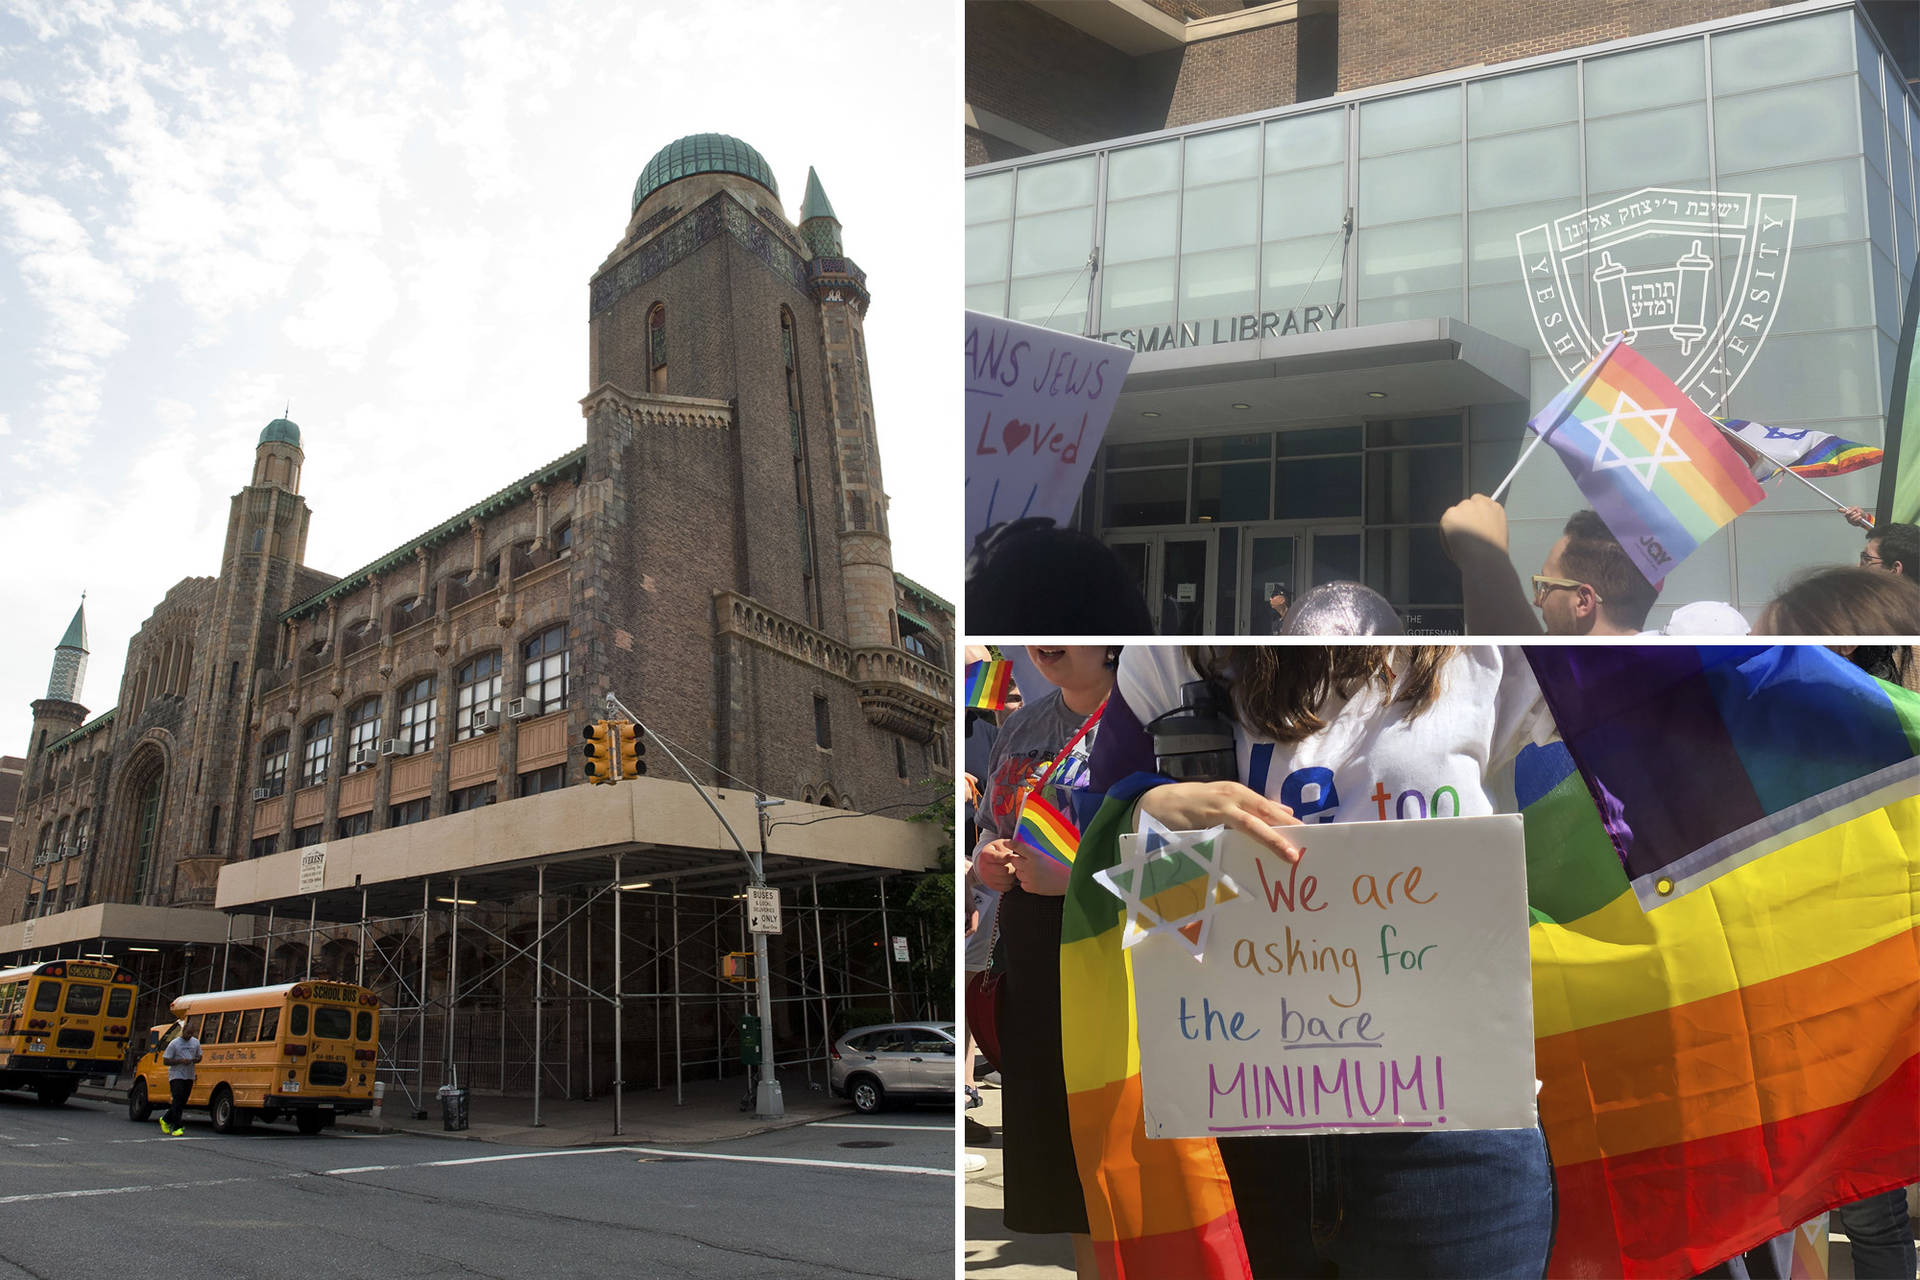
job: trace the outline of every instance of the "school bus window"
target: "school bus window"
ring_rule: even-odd
[[[201,1034],[205,1015],[194,1014],[187,1019],[185,1028],[187,1033],[197,1039],[205,1039]]]
[[[260,1039],[260,1020],[261,1010],[257,1008],[246,1010],[243,1017],[238,1038],[242,1042],[254,1042]]]
[[[133,990],[123,986],[111,989],[107,1000],[107,1013],[110,1018],[121,1018],[127,1016],[133,1000]]]
[[[306,1037],[308,1032],[309,1007],[303,1004],[296,1004],[291,1007],[289,1017],[288,1034],[293,1037]]]
[[[364,1041],[372,1040],[374,1032],[374,1021],[372,1013],[366,1010],[358,1012],[356,1033],[357,1039]]]
[[[324,1005],[315,1007],[314,1018],[314,1034],[319,1037],[341,1040],[350,1038],[352,1027],[351,1012],[346,1008]]]
[[[217,1043],[232,1043],[237,1040],[241,1016],[238,1010],[224,1012],[222,1017]]]
[[[262,1010],[259,1039],[265,1041],[271,1041],[277,1038],[279,1018],[279,1007],[270,1007]]]
[[[34,1012],[53,1012],[57,1010],[61,988],[58,982],[42,981],[36,991],[34,1001]]]
[[[77,1015],[94,1015],[100,1012],[104,989],[98,985],[87,983],[70,983],[67,988],[64,1012]]]

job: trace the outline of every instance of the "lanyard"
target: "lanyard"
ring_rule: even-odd
[[[1018,803],[1013,811],[1016,815],[1024,809],[1027,799],[1040,788],[1056,773],[1075,747],[1096,725],[1101,718],[1107,705],[1107,700],[1103,699],[1102,703],[1085,721],[1060,750],[1047,767],[1037,778],[1021,786],[1018,793]]]

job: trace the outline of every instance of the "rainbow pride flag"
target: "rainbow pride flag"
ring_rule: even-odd
[[[1038,788],[1026,797],[1020,811],[1011,842],[1068,865],[1073,864],[1080,839],[1080,831],[1070,816],[1046,800]]]
[[[1779,428],[1747,420],[1730,419],[1718,421],[1744,445],[1759,455],[1753,462],[1753,472],[1759,480],[1765,480],[1782,468],[1812,478],[1839,475],[1881,463],[1884,455],[1881,449],[1808,428]]]
[[[965,674],[965,704],[966,709],[1000,710],[1005,708],[1012,683],[1011,664],[1007,659],[992,658],[967,664]]]
[[[1691,400],[1642,356],[1616,338],[1587,369],[1528,423],[1561,457],[1580,489],[1650,583],[1656,586],[1709,536],[1765,496],[1746,464],[1716,426]]]
[[[1920,1162],[1920,799],[1909,798],[1827,828],[1742,865],[1653,913],[1642,912],[1601,818],[1565,746],[1523,751],[1515,779],[1526,825],[1540,1118],[1553,1154],[1560,1216],[1549,1276],[1690,1276],[1844,1203],[1909,1182]]]
[[[1874,679],[1822,645],[1698,647],[1664,646],[1530,647],[1526,654],[1561,734],[1603,814],[1605,827],[1643,907],[1655,908],[1738,866],[1835,824],[1920,792],[1920,716],[1909,693]]]
[[[1137,773],[1113,787],[1081,839],[1063,909],[1061,976],[1063,1054],[1070,1126],[1087,1205],[1093,1244],[1104,1280],[1231,1280],[1248,1275],[1249,1266],[1225,1168],[1215,1141],[1203,1139],[1148,1140],[1145,1136],[1131,960],[1122,945],[1126,908],[1095,876],[1121,862],[1117,838],[1131,827],[1134,800],[1145,787],[1163,779]]]

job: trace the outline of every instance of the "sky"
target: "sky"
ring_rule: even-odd
[[[217,573],[231,497],[249,481],[259,430],[289,407],[306,449],[301,488],[313,511],[306,563],[344,575],[584,441],[588,278],[623,236],[636,177],[654,152],[688,133],[730,133],[766,157],[793,219],[814,165],[873,295],[866,333],[897,571],[957,601],[959,494],[934,460],[930,389],[954,381],[929,339],[950,329],[960,300],[959,39],[954,5],[893,0],[729,0],[723,4],[499,3],[0,0],[0,601],[0,754],[20,754],[58,642],[85,589],[91,658],[80,700],[96,715],[116,702],[127,641],[179,579]]]

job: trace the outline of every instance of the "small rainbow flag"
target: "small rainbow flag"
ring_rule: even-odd
[[[1656,586],[1708,537],[1765,496],[1743,459],[1707,415],[1645,358],[1616,338],[1587,369],[1528,423],[1560,455],[1581,490],[1649,582]]]
[[[1005,707],[1011,687],[1011,664],[1007,659],[993,658],[967,664],[965,686],[966,696],[965,705],[967,709],[1000,710]]]
[[[1080,830],[1071,818],[1046,800],[1036,790],[1028,796],[1021,809],[1013,839],[1014,845],[1025,847],[1071,867],[1080,839]]]
[[[1835,476],[1878,464],[1884,459],[1881,449],[1808,428],[1780,428],[1746,420],[1719,420],[1726,429],[1759,455],[1753,472],[1763,481],[1783,467],[1805,477]]]

